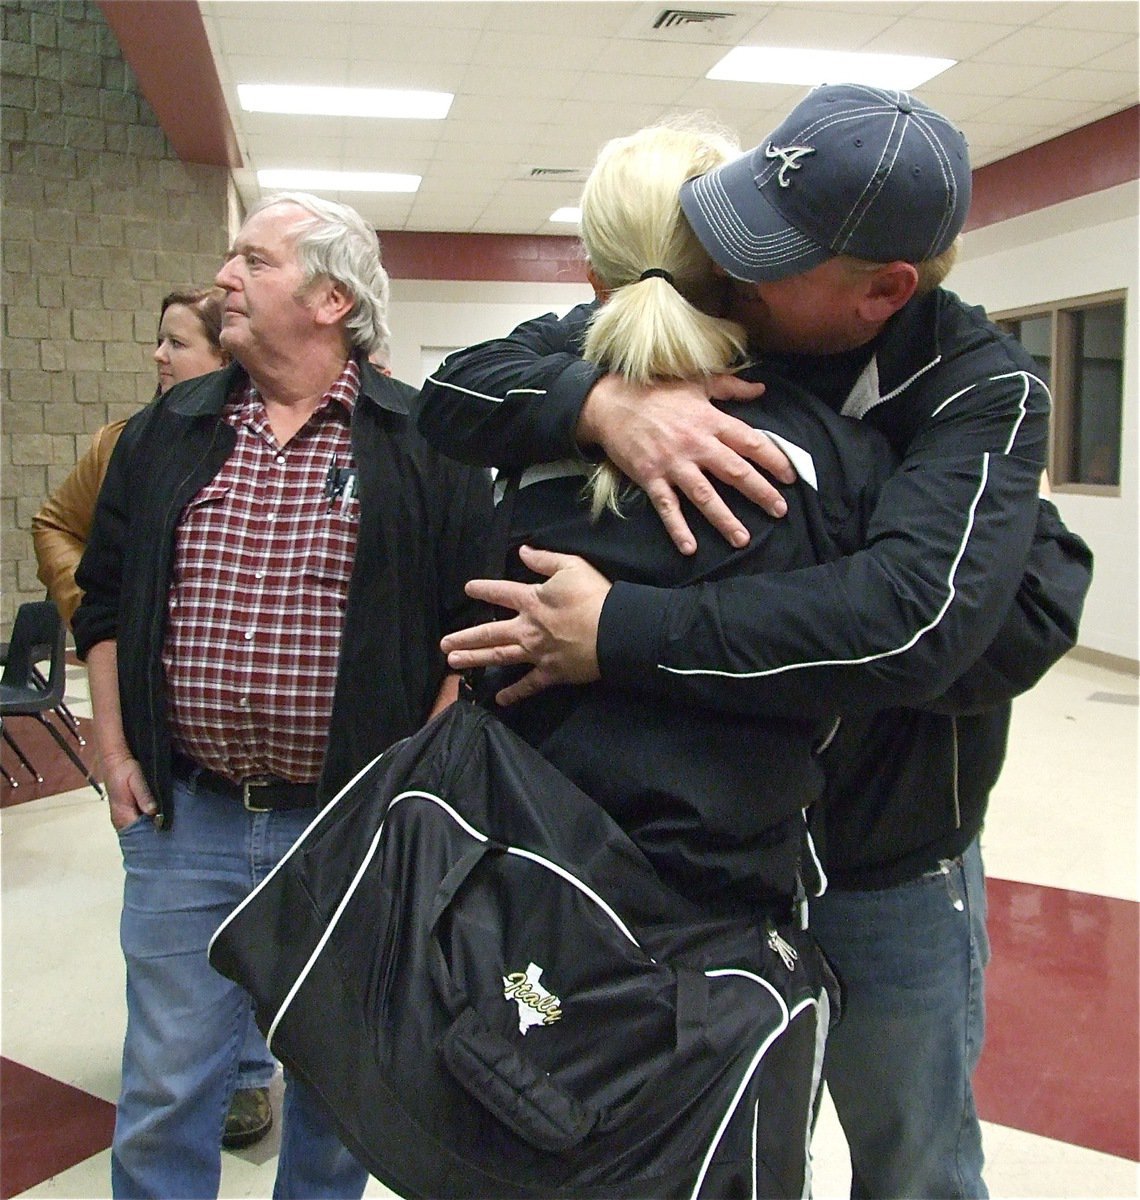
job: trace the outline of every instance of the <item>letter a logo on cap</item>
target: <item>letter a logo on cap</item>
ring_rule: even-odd
[[[814,148],[801,146],[776,147],[770,141],[765,148],[765,157],[769,159],[782,159],[782,165],[777,174],[777,179],[780,187],[789,187],[791,182],[787,175],[788,170],[799,170],[802,164],[799,160],[808,155],[816,153]]]

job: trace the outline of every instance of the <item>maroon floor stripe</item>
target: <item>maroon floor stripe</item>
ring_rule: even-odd
[[[1135,902],[990,878],[987,882],[992,959],[987,978],[987,1038],[976,1082],[979,1114],[985,1120],[1140,1162],[1140,1035],[1140,907]]]
[[[113,1105],[4,1057],[0,1061],[0,1106],[4,1118],[0,1124],[0,1200],[6,1200],[102,1151],[111,1145],[115,1112]]]
[[[7,742],[0,743],[0,762],[18,785],[12,788],[6,777],[0,778],[0,808],[53,795],[78,788],[87,788],[91,797],[95,799],[95,792],[54,741],[48,731],[33,717],[8,717],[4,723],[9,733],[44,780],[41,785],[23,765]],[[95,756],[91,720],[83,717],[78,718],[80,732],[87,744],[82,747],[53,712],[46,716],[61,732],[88,767],[94,769]]]

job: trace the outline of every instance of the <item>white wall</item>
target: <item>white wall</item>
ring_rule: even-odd
[[[966,234],[963,254],[947,284],[966,299],[994,312],[1050,301],[1126,289],[1124,404],[1121,487],[1118,498],[1055,490],[1054,499],[1067,524],[1090,544],[1096,558],[1093,582],[1085,608],[1079,644],[1136,661],[1140,657],[1137,602],[1140,595],[1140,337],[1137,321],[1140,185],[1132,182]]]
[[[392,330],[392,369],[394,376],[418,387],[423,383],[425,364],[432,368],[441,359],[443,350],[468,346],[488,339],[505,336],[521,322],[552,311],[561,315],[577,304],[594,298],[588,284],[554,284],[497,282],[393,281],[391,287],[390,322]]]

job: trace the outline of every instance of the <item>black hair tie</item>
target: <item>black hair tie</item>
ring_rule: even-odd
[[[665,280],[668,284],[673,285],[674,281],[673,277],[669,271],[659,268],[651,268],[642,272],[639,278],[639,282],[650,278],[659,277]]]

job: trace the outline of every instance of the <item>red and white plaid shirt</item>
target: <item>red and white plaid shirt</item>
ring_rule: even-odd
[[[283,448],[276,442],[261,398],[252,384],[226,404],[221,417],[237,430],[236,446],[218,474],[186,505],[176,533],[174,580],[168,595],[168,623],[163,659],[167,679],[173,748],[234,781],[267,774],[300,783],[318,779],[328,736],[342,627],[355,551],[360,503],[353,486],[329,498],[329,468],[342,468],[342,482],[351,464],[351,415],[360,387],[360,371],[351,358],[310,419]]]

